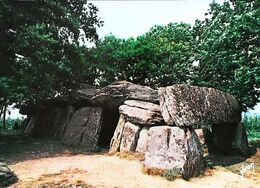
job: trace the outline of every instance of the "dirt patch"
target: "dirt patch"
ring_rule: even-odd
[[[193,178],[188,181],[177,179],[173,181],[168,181],[164,178],[159,176],[152,176],[142,173],[142,163],[138,160],[129,160],[119,157],[123,156],[109,156],[107,152],[91,153],[84,151],[84,148],[73,149],[65,147],[57,142],[50,140],[33,139],[29,138],[23,139],[17,139],[2,137],[0,139],[1,146],[0,156],[3,161],[8,163],[9,167],[17,174],[19,181],[10,187],[21,188],[33,187],[31,188],[46,187],[95,187],[134,188],[162,188],[172,187],[185,188],[214,188],[218,187],[225,188],[260,188],[259,176],[260,172],[256,171],[254,175],[247,174],[244,178],[240,175],[229,170],[226,168],[235,165],[241,165],[246,162],[254,162],[259,168],[260,152],[259,147],[253,157],[238,162],[234,164],[230,163],[225,167],[217,167],[208,170],[204,176]]]
[[[11,187],[17,187],[21,188],[30,187],[39,187],[45,185],[56,185],[57,187],[74,185],[96,187],[141,187],[145,188],[156,187],[176,187],[180,188],[185,187],[199,188],[203,187],[207,188],[224,187],[228,188],[234,187],[249,188],[257,188],[260,184],[252,179],[244,178],[236,174],[223,169],[219,169],[211,170],[210,175],[192,179],[188,182],[180,179],[171,182],[159,176],[152,176],[146,175],[141,172],[141,165],[139,161],[131,161],[119,158],[115,156],[93,155],[76,155],[74,156],[68,156],[49,158],[45,158],[25,161],[9,166],[15,171],[19,178],[19,182]]]

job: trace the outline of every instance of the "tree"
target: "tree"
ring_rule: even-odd
[[[88,76],[89,65],[86,61],[86,47],[82,46],[86,41],[94,41],[98,39],[96,28],[101,26],[102,22],[97,16],[98,9],[93,4],[88,4],[86,0],[75,0],[21,1],[9,1],[5,0],[0,2],[0,11],[1,15],[0,26],[1,27],[0,36],[1,43],[0,48],[1,67],[0,76],[0,107],[13,103],[30,104],[73,89]]]
[[[170,85],[176,83],[184,83],[189,81],[190,77],[190,72],[192,68],[193,57],[192,52],[193,54],[192,48],[194,41],[192,34],[192,29],[190,25],[182,23],[178,24],[176,23],[172,23],[165,26],[155,26],[148,32],[136,38],[123,39],[119,39],[112,35],[106,37],[101,41],[97,43],[96,47],[92,48],[91,51],[92,57],[90,61],[97,66],[101,76],[101,83],[106,84],[115,80],[127,80],[135,83],[148,85],[155,88],[156,87]]]
[[[237,1],[226,1],[222,6],[214,2],[213,1],[207,14],[209,17],[202,21],[197,21],[193,29],[197,40],[195,49],[196,59],[200,62],[196,72],[193,85],[207,86],[217,88],[235,95],[244,111],[248,108],[252,108],[259,101],[260,93],[260,60],[259,62],[260,44],[259,36],[260,32],[260,16],[259,1],[253,0],[239,0]]]

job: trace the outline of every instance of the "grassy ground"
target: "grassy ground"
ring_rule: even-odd
[[[36,159],[46,157],[53,157],[63,155],[87,154],[95,152],[101,152],[101,150],[96,150],[92,152],[87,151],[82,147],[72,147],[63,145],[61,142],[53,139],[41,138],[33,138],[29,136],[21,134],[18,130],[14,132],[10,130],[0,130],[0,161],[10,164],[30,159]]]

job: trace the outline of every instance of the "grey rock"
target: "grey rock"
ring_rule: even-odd
[[[53,128],[52,130],[53,123],[55,119],[55,108],[50,108],[52,109],[47,109],[39,111],[37,112],[39,113],[32,115],[34,116],[30,116],[30,120],[25,129],[24,133],[29,134],[33,136],[51,136]]]
[[[146,153],[145,152],[147,148],[148,132],[150,127],[148,126],[144,126],[146,127],[143,127],[139,134],[139,138],[137,143],[136,152],[142,153]]]
[[[195,129],[195,131],[198,137],[201,144],[202,145],[206,144],[205,143],[205,139],[203,133],[203,129]]]
[[[26,126],[24,132],[26,134],[30,134],[32,131],[35,125],[35,123],[38,117],[37,115],[31,117],[30,116],[29,121]]]
[[[99,90],[91,99],[91,101],[92,105],[105,107],[106,108],[116,108],[123,104],[125,100],[129,99],[133,99],[152,102],[155,103],[159,103],[158,92],[157,90],[153,90],[153,89],[147,86],[143,86],[134,84],[126,81],[117,81]]]
[[[185,85],[175,85],[162,88],[159,89],[160,108],[161,106],[162,115],[165,121],[168,125],[185,126],[195,126],[199,124],[217,124],[225,122],[228,123],[238,123],[241,119],[241,111],[238,103],[234,97],[229,94],[216,89],[210,88],[193,86]]]
[[[53,124],[52,136],[56,137],[57,138],[61,139],[63,135],[67,125],[70,119],[74,112],[74,107],[69,105],[61,109],[62,108],[56,108],[54,121]]]
[[[120,146],[122,138],[122,136],[126,122],[126,120],[123,115],[120,115],[120,117],[116,128],[113,136],[111,140],[110,147],[110,152],[116,152],[120,151]]]
[[[120,152],[124,152],[135,151],[137,144],[138,139],[140,130],[141,130],[141,127],[132,123],[128,122],[126,122],[122,135],[122,138],[120,146]]]
[[[129,121],[133,123],[144,125],[161,125],[165,124],[160,111],[159,105],[154,104],[149,102],[140,101],[132,100],[126,100],[124,104],[119,107],[119,112],[124,115],[127,119]]]
[[[68,101],[76,100],[74,101],[83,100],[89,100],[96,94],[100,91],[100,89],[88,84],[82,83],[81,85],[80,83],[80,88],[74,92],[71,93],[70,96],[67,96],[66,99]]]
[[[239,122],[235,128],[234,134],[234,138],[232,142],[232,147],[235,152],[243,156],[247,156],[250,155],[250,151],[248,143],[247,132],[246,134],[246,129],[243,123]]]
[[[101,127],[102,121],[102,114],[103,110],[101,108],[97,107],[85,107],[76,111],[72,116],[67,126],[62,139],[62,142],[67,145],[82,145],[86,147],[86,149],[92,149],[96,147],[97,145]]]
[[[186,179],[202,174],[205,168],[202,150],[197,136],[195,132],[192,128],[188,128],[184,127],[183,128],[177,127],[161,126],[156,127],[151,127],[148,132],[148,136],[147,149],[145,153],[145,157],[144,166],[149,169],[161,169],[167,171],[167,170],[180,169],[182,177]]]

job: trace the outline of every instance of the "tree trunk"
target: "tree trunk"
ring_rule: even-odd
[[[7,102],[4,106],[3,115],[3,128],[6,129],[6,116]]]
[[[2,117],[3,109],[4,106],[0,105],[0,119]]]

